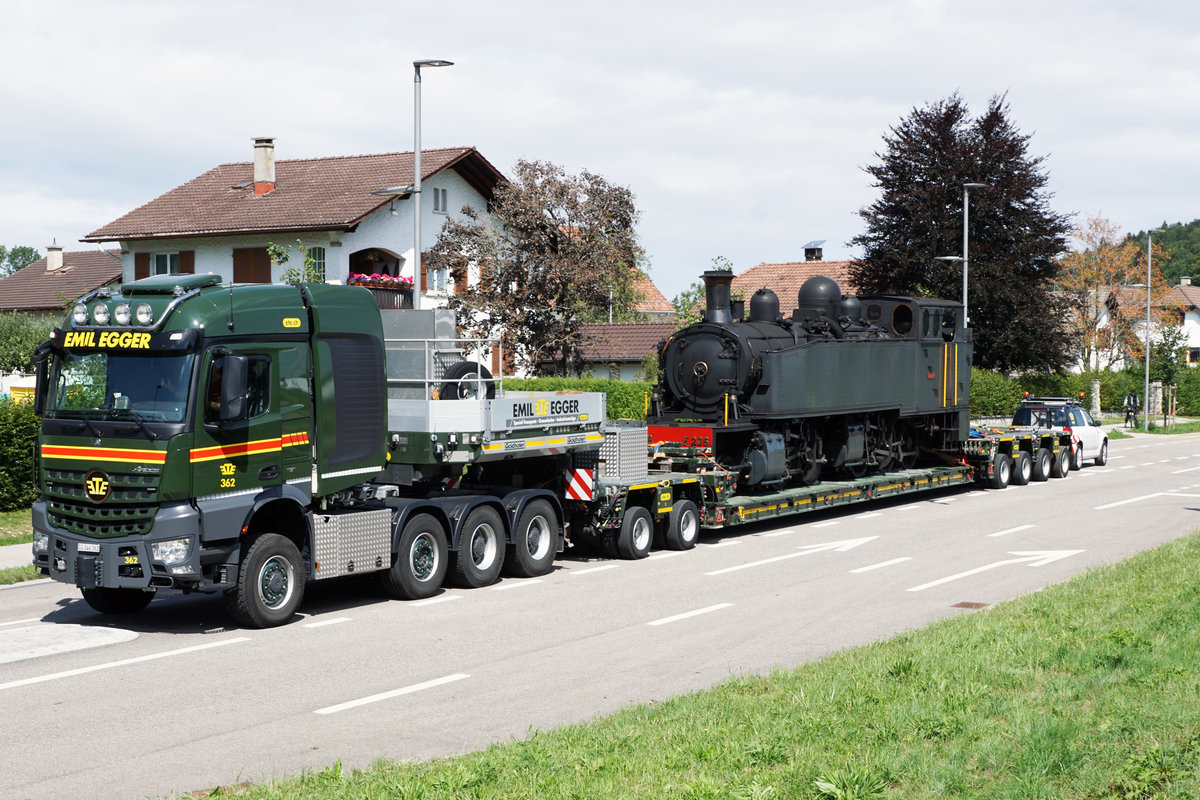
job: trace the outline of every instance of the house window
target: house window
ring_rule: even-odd
[[[169,274],[179,274],[179,253],[156,253],[152,255],[152,274],[156,275]]]
[[[444,293],[447,291],[448,279],[448,270],[444,268],[438,269],[428,269],[428,291],[432,293]]]
[[[1189,348],[1189,354],[1188,359],[1189,363],[1194,365],[1200,362],[1200,348]]]
[[[312,262],[313,278],[315,282],[325,282],[326,254],[325,247],[315,246],[308,249],[309,258]]]
[[[447,198],[448,189],[433,189],[433,211],[440,213],[448,213],[448,196]]]

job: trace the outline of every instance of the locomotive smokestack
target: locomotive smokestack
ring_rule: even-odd
[[[730,306],[730,289],[733,278],[733,271],[719,270],[710,270],[703,273],[703,278],[705,287],[706,309],[704,316],[704,321],[718,323],[732,323],[732,317]]]

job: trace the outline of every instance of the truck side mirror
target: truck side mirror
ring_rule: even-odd
[[[246,356],[231,354],[221,357],[218,368],[221,375],[219,402],[217,418],[221,423],[242,419],[246,413],[246,398],[248,390],[248,372],[249,360]]]
[[[44,416],[48,393],[48,370],[47,366],[48,362],[45,358],[35,363],[35,378],[34,411],[39,417]]]

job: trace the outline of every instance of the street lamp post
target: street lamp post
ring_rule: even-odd
[[[988,184],[973,182],[963,183],[963,253],[962,257],[963,267],[962,301],[964,318],[964,326],[968,326],[969,322],[968,299],[968,281],[969,263],[968,240],[969,194],[970,188],[986,188]]]
[[[1149,396],[1150,341],[1151,309],[1151,275],[1152,253],[1152,233],[1157,232],[1164,232],[1163,227],[1147,231],[1147,263],[1146,296],[1145,345],[1144,351],[1145,355],[1144,402],[1144,416],[1143,420],[1144,430],[1148,431],[1150,411]]]
[[[421,186],[422,180],[421,157],[421,67],[441,67],[452,66],[454,62],[438,59],[414,60],[414,173],[413,191],[414,213],[414,267],[413,271],[414,281],[413,309],[420,309],[422,266],[421,241]]]

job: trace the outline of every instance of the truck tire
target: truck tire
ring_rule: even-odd
[[[451,574],[451,580],[454,585],[466,588],[477,588],[492,584],[498,579],[504,562],[505,548],[504,524],[500,515],[493,507],[481,506],[471,511],[465,522]]]
[[[546,574],[551,570],[557,550],[558,519],[553,506],[545,499],[535,499],[526,506],[519,517],[505,563],[505,573],[518,577],[535,577]]]
[[[302,560],[299,550],[290,539],[276,533],[261,533],[244,543],[236,586],[224,592],[225,607],[230,616],[242,626],[260,628],[273,627],[285,623],[293,617],[303,597],[305,585]]]
[[[634,506],[626,509],[619,534],[616,541],[617,554],[622,558],[632,560],[644,558],[649,554],[653,538],[653,524],[651,516],[648,510],[639,506]]]
[[[477,376],[483,383],[482,387],[487,399],[495,399],[495,384],[490,373],[486,367],[470,361],[462,361],[451,365],[446,371],[443,377],[444,383],[439,390],[438,397],[442,399],[478,399],[478,393],[479,385],[476,381]]]
[[[1012,474],[1012,461],[1010,456],[1004,453],[997,453],[994,458],[992,468],[992,474],[989,479],[989,486],[994,489],[1003,489],[1008,487]]]
[[[1056,478],[1063,478],[1068,477],[1070,470],[1070,452],[1069,448],[1060,448],[1053,460],[1051,467],[1051,477]]]
[[[86,603],[97,612],[108,614],[125,614],[138,612],[146,608],[155,595],[155,591],[145,591],[137,589],[106,588],[98,587],[81,589],[81,593]]]
[[[1049,450],[1045,448],[1038,448],[1034,453],[1032,461],[1032,479],[1040,482],[1049,480],[1052,464],[1052,458]]]
[[[421,599],[433,596],[439,589],[445,577],[448,566],[448,549],[445,530],[440,522],[431,515],[422,513],[415,515],[407,521],[401,533],[390,569],[381,573],[381,584],[386,594],[397,599]]]
[[[686,499],[679,499],[673,506],[668,519],[664,540],[668,549],[675,550],[685,550],[692,549],[695,545],[700,533],[699,515],[697,507],[693,501]]]
[[[1029,484],[1032,474],[1032,459],[1029,452],[1024,451],[1019,451],[1013,459],[1011,485],[1022,486]]]
[[[1094,459],[1095,466],[1105,466],[1107,462],[1107,452],[1108,444],[1107,439],[1102,441],[1100,449],[1097,455]]]

